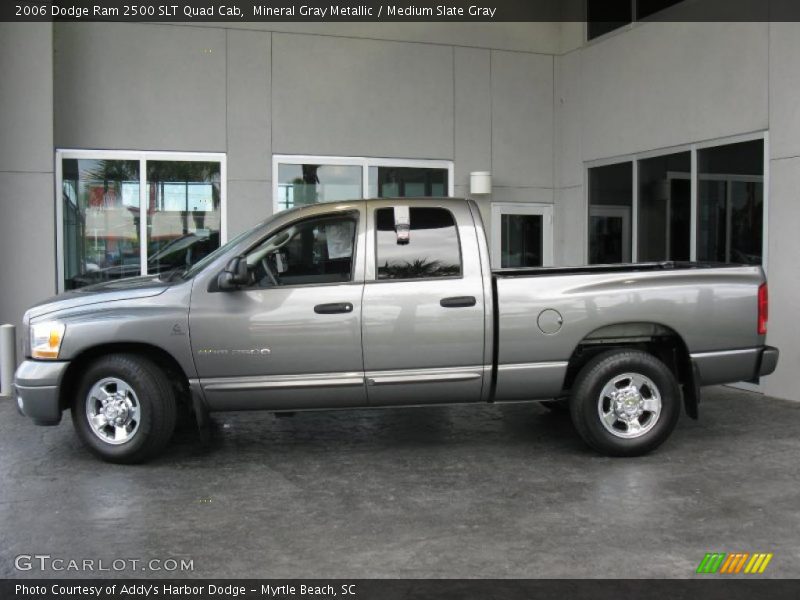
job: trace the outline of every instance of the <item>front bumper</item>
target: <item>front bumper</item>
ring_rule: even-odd
[[[14,391],[18,408],[23,415],[29,417],[38,425],[56,425],[61,421],[62,412],[59,399],[60,385],[69,363],[64,361],[42,361],[26,360],[18,368],[15,375]]]

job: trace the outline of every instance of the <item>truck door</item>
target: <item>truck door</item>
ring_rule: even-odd
[[[368,226],[367,259],[362,322],[365,371],[369,404],[375,405],[394,405],[480,401],[484,378],[490,380],[484,368],[484,323],[485,301],[476,230],[472,217],[465,203],[415,206],[406,200],[368,202],[367,217]]]
[[[253,275],[251,285],[232,291],[219,291],[210,286],[194,286],[190,313],[190,328],[193,352],[201,385],[212,410],[268,409],[361,406],[366,404],[361,343],[361,309],[365,244],[363,202],[337,205],[337,211],[323,205],[267,236],[246,252],[246,260]]]

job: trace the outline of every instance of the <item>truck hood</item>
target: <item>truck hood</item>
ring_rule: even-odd
[[[38,303],[28,310],[26,314],[26,319],[34,319],[58,311],[102,303],[151,297],[163,293],[171,284],[154,276],[146,276],[116,280],[93,285],[60,294]]]

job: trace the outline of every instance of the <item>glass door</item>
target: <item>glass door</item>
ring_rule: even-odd
[[[492,268],[519,268],[549,266],[553,266],[552,228],[553,226],[552,205],[527,203],[492,203]]]

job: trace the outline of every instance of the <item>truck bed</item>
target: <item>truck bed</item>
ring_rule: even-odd
[[[757,334],[758,288],[765,280],[761,266],[695,262],[669,262],[553,268],[500,269],[491,271],[495,294],[496,396],[502,399],[520,399],[530,392],[532,381],[540,394],[559,395],[571,355],[581,344],[617,339],[631,332],[658,331],[680,339],[696,362],[703,385],[753,378],[764,339]]]

